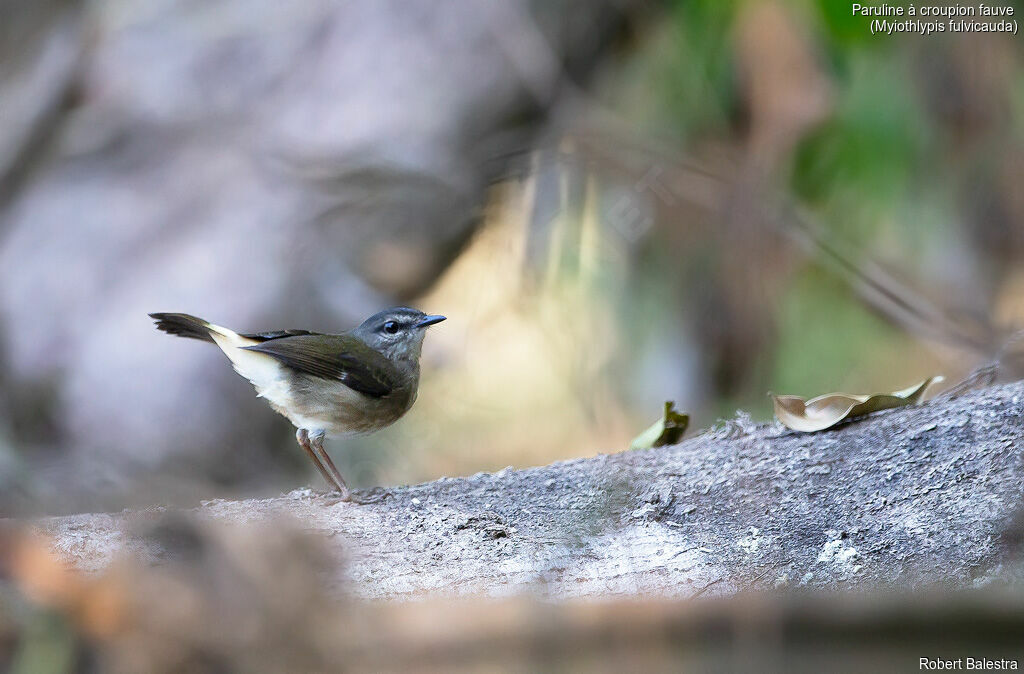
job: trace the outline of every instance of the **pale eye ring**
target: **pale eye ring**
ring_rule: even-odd
[[[396,334],[399,330],[398,324],[394,321],[386,321],[382,327],[384,331],[389,334]]]

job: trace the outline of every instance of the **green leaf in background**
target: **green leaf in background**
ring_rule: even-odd
[[[634,439],[630,446],[630,450],[645,449],[676,444],[681,440],[689,424],[689,414],[677,412],[673,401],[665,401],[663,417]]]
[[[827,394],[807,400],[798,396],[786,395],[776,396],[772,394],[776,418],[788,428],[802,432],[813,432],[827,429],[844,420],[887,409],[914,404],[919,401],[930,385],[944,380],[940,375],[927,379],[915,386],[889,394],[859,395],[840,393]]]

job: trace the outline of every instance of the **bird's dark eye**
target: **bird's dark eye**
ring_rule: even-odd
[[[394,321],[386,321],[382,327],[384,332],[391,334],[396,334],[399,330],[399,325]]]

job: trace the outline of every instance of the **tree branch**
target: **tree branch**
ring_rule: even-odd
[[[335,585],[367,598],[401,598],[425,593],[502,595],[530,589],[555,598],[644,593],[681,597],[724,595],[750,589],[793,588],[917,588],[940,584],[967,587],[1007,576],[1011,554],[1002,536],[1022,502],[1024,471],[1021,413],[1024,384],[1016,383],[945,400],[878,414],[827,432],[797,435],[776,424],[734,424],[698,435],[676,446],[557,463],[543,467],[477,475],[393,489],[375,502],[356,506],[302,489],[273,499],[207,502],[194,513],[233,525],[290,516],[308,530],[327,535],[327,545],[348,560],[335,570]],[[103,569],[118,551],[129,550],[157,563],[166,556],[162,543],[138,534],[139,524],[154,520],[154,511],[53,518],[37,522],[59,554],[87,571]]]

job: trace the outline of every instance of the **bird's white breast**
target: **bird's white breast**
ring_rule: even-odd
[[[317,393],[306,390],[296,391],[298,383],[278,360],[260,352],[247,350],[243,347],[259,344],[257,340],[248,339],[226,328],[210,324],[212,338],[230,360],[236,372],[250,381],[256,389],[258,396],[268,401],[274,409],[289,419],[296,427],[312,431],[322,431],[340,433],[367,430],[356,427],[365,407],[374,404],[371,400],[340,382],[319,382]]]

